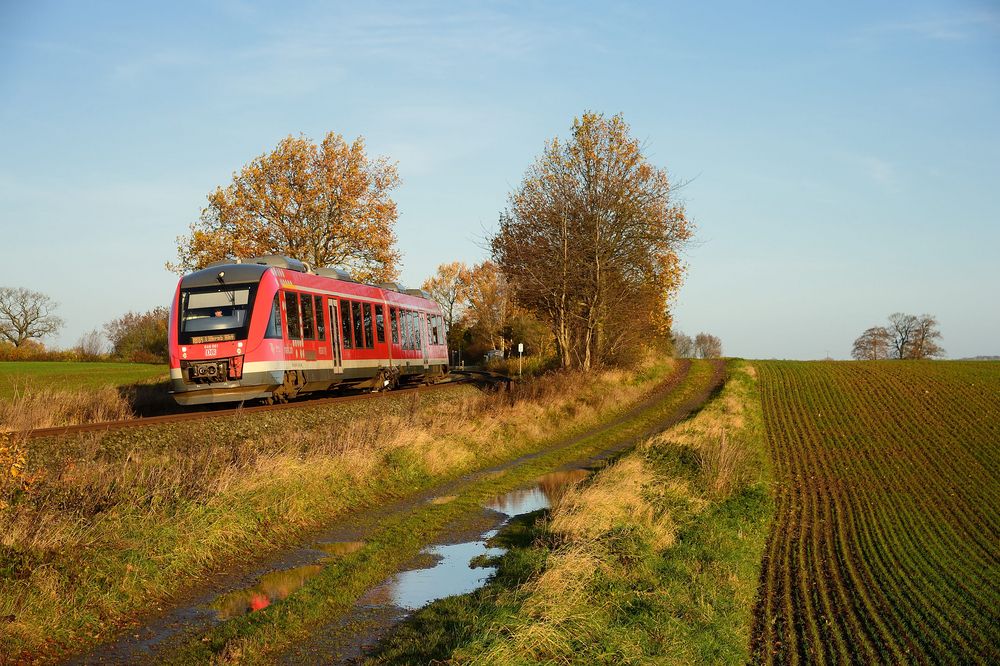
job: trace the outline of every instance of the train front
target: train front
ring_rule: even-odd
[[[244,374],[245,361],[254,354],[269,323],[270,307],[277,285],[267,266],[255,264],[226,264],[212,266],[185,276],[180,280],[172,303],[169,324],[171,394],[180,405],[192,405],[249,400],[270,397],[271,377]],[[268,305],[256,306],[258,300]]]

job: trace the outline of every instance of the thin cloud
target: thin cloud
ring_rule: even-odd
[[[984,33],[995,36],[1000,33],[1000,12],[981,10],[954,15],[885,22],[864,28],[858,36],[863,41],[881,41],[891,35],[908,36],[931,41],[952,42],[961,42],[973,39]]]

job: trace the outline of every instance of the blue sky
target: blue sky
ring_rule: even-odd
[[[698,3],[357,3],[32,3],[0,1],[0,286],[28,286],[54,296],[68,325],[54,343],[67,346],[114,316],[168,302],[176,279],[162,265],[176,256],[174,239],[197,217],[208,192],[287,134],[365,136],[370,153],[396,159],[403,182],[397,193],[403,282],[418,284],[442,261],[485,259],[484,242],[512,190],[548,138],[566,135],[573,118],[586,110],[624,114],[651,159],[685,185],[677,193],[698,225],[698,242],[685,253],[690,273],[674,307],[676,327],[691,334],[704,330],[721,336],[727,354],[751,357],[846,358],[857,334],[897,310],[938,315],[949,357],[1000,353],[1000,9],[991,3],[713,3],[711,14]]]

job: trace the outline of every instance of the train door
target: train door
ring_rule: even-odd
[[[335,298],[328,299],[329,305],[330,323],[329,327],[333,361],[335,373],[343,373],[341,345],[341,327],[338,315],[338,307]]]
[[[428,327],[425,325],[426,317],[425,313],[418,313],[417,318],[418,330],[420,331],[419,336],[420,344],[423,355],[423,363],[425,368],[429,368],[429,348],[430,340],[428,334]]]

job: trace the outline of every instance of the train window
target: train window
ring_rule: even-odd
[[[374,337],[372,333],[373,318],[372,313],[372,305],[369,303],[363,303],[363,318],[364,326],[365,344],[366,348],[374,348]]]
[[[272,303],[268,322],[264,337],[268,339],[282,339],[281,324],[281,319],[279,295],[280,294],[276,293]]]
[[[409,350],[413,350],[412,321],[411,312],[407,311],[404,311],[400,314],[402,315],[404,348]]]
[[[391,330],[391,338],[393,344],[399,344],[399,336],[398,332],[399,328],[398,325],[397,312],[397,308],[390,308]]]
[[[196,338],[200,338],[199,342],[205,342],[212,337],[216,341],[226,339],[231,340],[237,337],[245,338],[250,318],[250,309],[255,286],[238,287],[234,284],[231,288],[220,289],[212,288],[205,290],[182,290],[180,297],[179,330],[180,340],[185,344],[193,342]]]
[[[353,324],[355,347],[359,349],[365,347],[365,338],[363,332],[363,322],[360,303],[351,301],[351,305]]]
[[[286,314],[287,330],[289,339],[301,339],[302,337],[298,299],[298,294],[291,292],[285,292]]]
[[[350,349],[354,346],[352,345],[351,324],[351,302],[347,300],[340,300],[340,307],[341,331],[342,332],[343,346],[346,349]]]
[[[383,307],[380,303],[375,306],[375,318],[377,342],[382,345],[385,341],[385,327],[384,322]]]
[[[315,318],[313,308],[313,301],[311,295],[302,293],[301,298],[302,324],[303,330],[303,337],[308,340],[315,340]]]
[[[422,349],[423,347],[421,339],[422,327],[422,317],[421,313],[413,313],[414,315],[415,330],[416,334],[415,343],[415,349]]]
[[[325,340],[325,332],[326,328],[324,324],[325,319],[322,298],[320,295],[314,295],[314,300],[316,315],[317,339],[321,341]]]
[[[439,329],[437,323],[438,319],[437,316],[432,316],[431,319],[430,344],[436,345],[440,344],[439,339]]]

